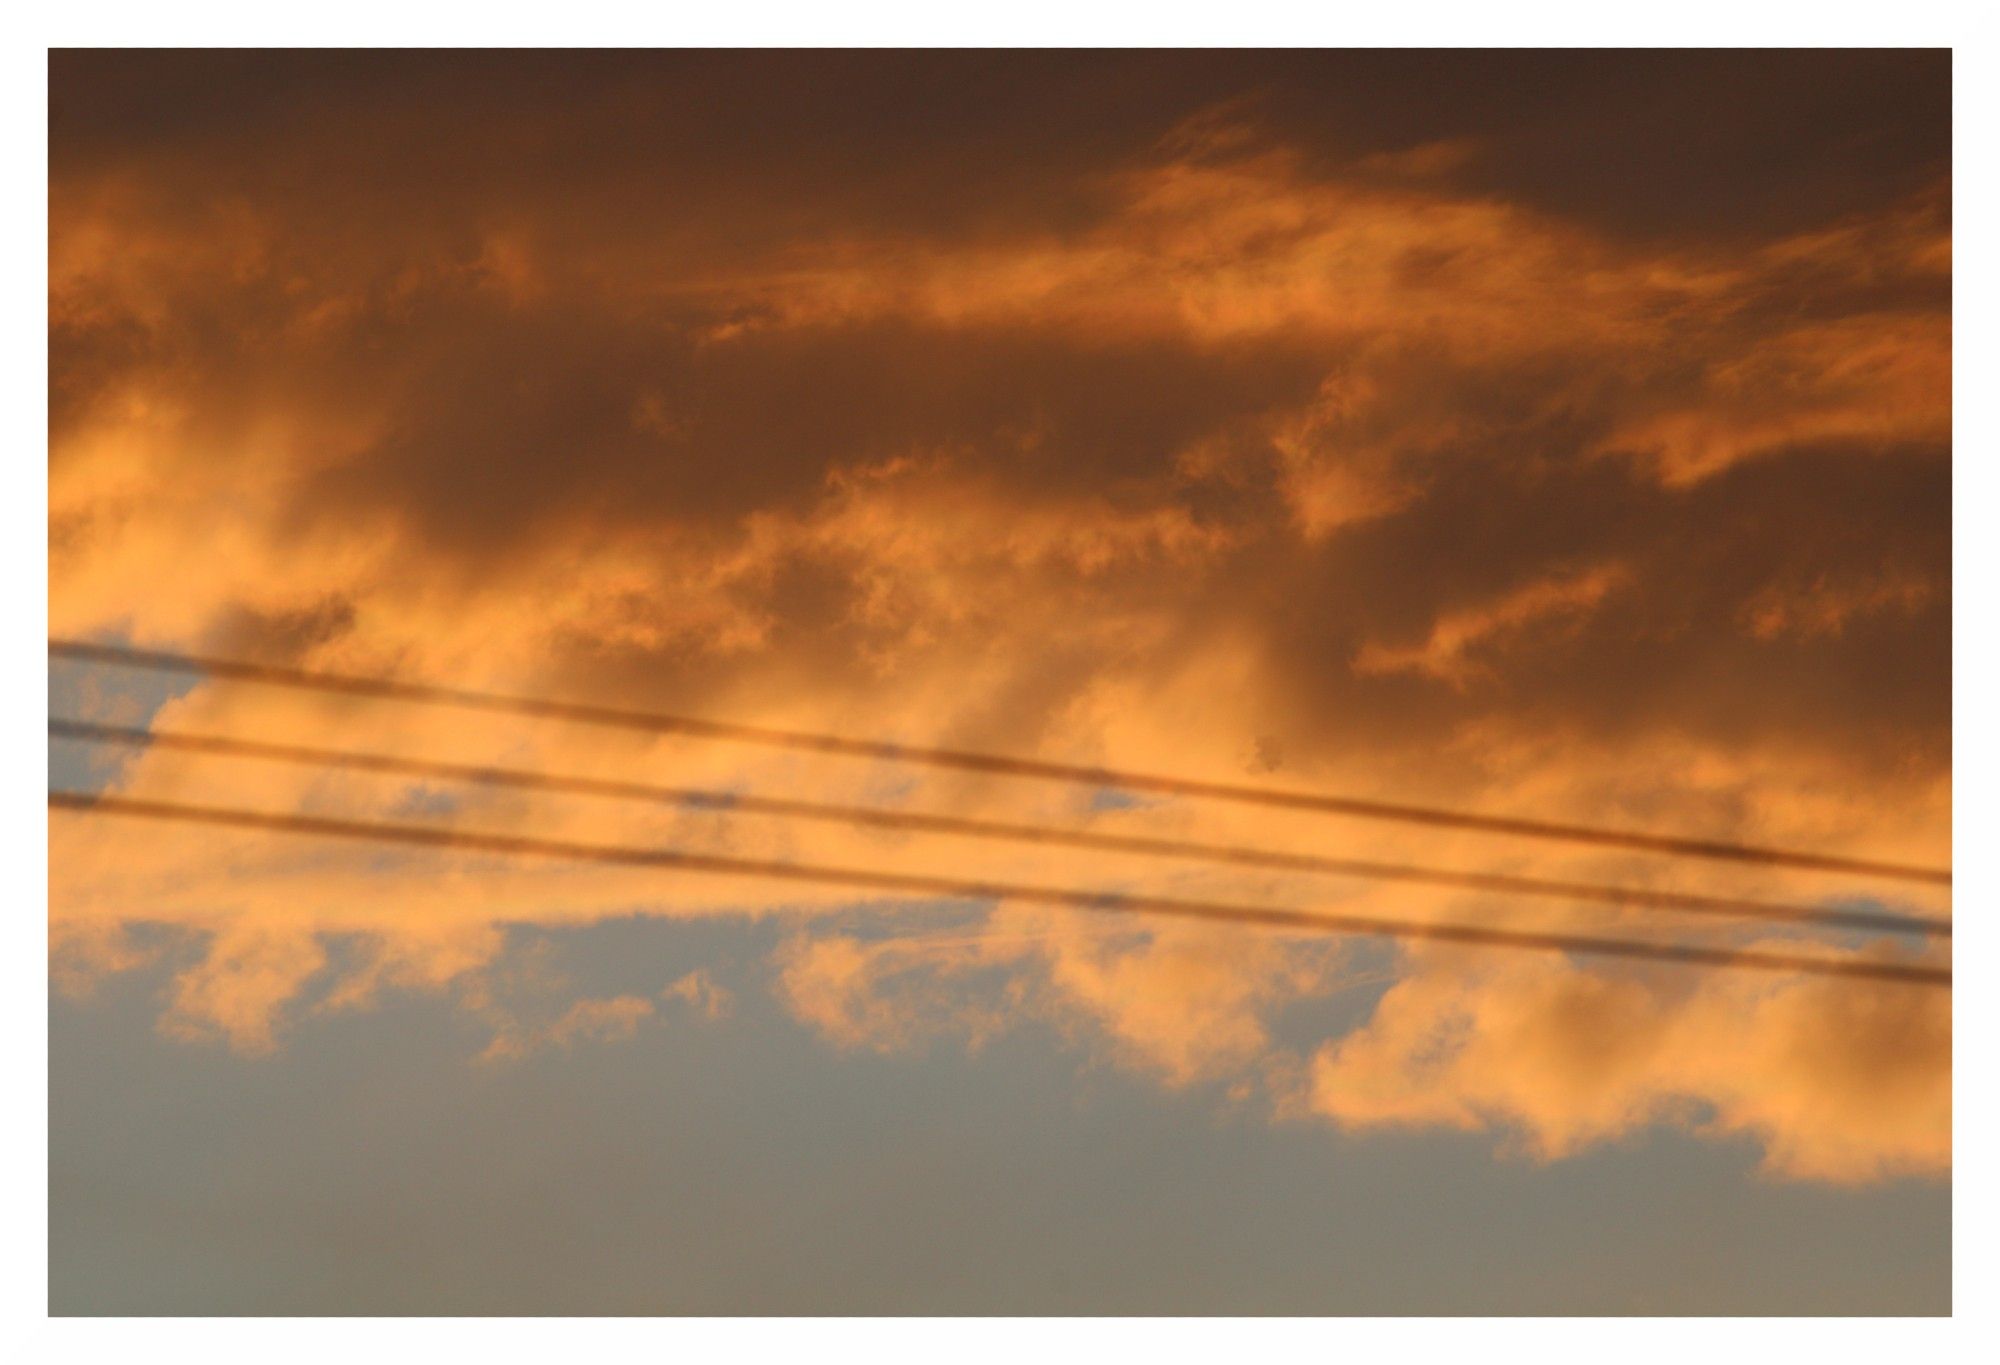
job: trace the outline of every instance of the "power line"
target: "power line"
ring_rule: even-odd
[[[1677,836],[1415,806],[1343,796],[1067,764],[870,739],[860,739],[550,699],[504,695],[395,679],[337,674],[52,637],[47,648],[53,657],[264,684],[331,694],[447,706],[568,721],[659,734],[673,734],[991,774],[1087,784],[1101,788],[1174,795],[1646,852],[1857,874],[1949,886],[1951,870]]]
[[[590,844],[390,822],[370,822],[51,790],[47,793],[50,809],[372,842],[769,879],[962,900],[1017,900],[1075,909],[1276,928],[1459,943],[1485,947],[1601,955],[1691,965],[1801,973],[1949,988],[1951,969],[1897,962],[1849,959],[1489,928],[1462,924],[1396,920],[1211,901],[1076,890],[1044,886],[749,859],[674,850]]]
[[[1617,906],[1823,925],[1841,929],[1951,937],[1949,919],[1792,905],[1640,888],[1622,888],[1511,875],[1429,868],[1152,837],[1067,830],[1047,826],[591,778],[179,732],[156,731],[52,717],[48,733],[57,738],[480,784],[499,787],[642,801],[700,811],[757,814],[858,826],[1058,846],[1510,894],[1519,894]]]

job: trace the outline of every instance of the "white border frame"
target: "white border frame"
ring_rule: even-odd
[[[1958,886],[1970,908],[1959,943],[1957,1134],[1954,1185],[1954,1320],[1736,1319],[1079,1319],[1075,1320],[841,1319],[317,1319],[303,1332],[290,1319],[47,1319],[47,1126],[46,809],[27,781],[47,768],[44,737],[28,728],[47,710],[46,669],[31,647],[47,628],[46,473],[47,48],[53,46],[1332,46],[1871,46],[1954,46],[1955,233],[1972,248],[1957,254],[1954,289],[1957,373],[1980,380],[1956,388],[1954,477],[1955,697],[2000,696],[2000,659],[1984,607],[2000,595],[1999,539],[1985,525],[2000,513],[2000,473],[1993,464],[1994,94],[2000,72],[1966,5],[1914,3],[1870,7],[1693,0],[1653,14],[1576,1],[1313,10],[1259,0],[1203,7],[1027,1],[980,11],[917,3],[783,4],[680,12],[595,0],[501,12],[489,5],[358,0],[344,6],[289,9],[229,0],[162,6],[116,0],[8,22],[0,95],[7,103],[8,258],[18,266],[4,277],[7,411],[22,450],[5,467],[6,647],[6,863],[21,894],[7,919],[4,1054],[9,1089],[34,1099],[9,1110],[0,1198],[0,1356],[31,1361],[118,1356],[170,1361],[267,1358],[345,1363],[359,1349],[402,1356],[471,1349],[497,1362],[665,1347],[698,1353],[806,1353],[821,1361],[950,1358],[1013,1363],[1026,1351],[1093,1357],[1112,1350],[1171,1361],[1295,1349],[1462,1355],[1485,1362],[1594,1358],[1681,1365],[1698,1352],[1734,1359],[1810,1352],[1816,1364],[1919,1350],[1951,1360],[1995,1357],[1994,1153],[2000,1151],[1991,1084],[1995,1006],[1980,988],[1991,953],[1995,877],[1985,847],[2000,818],[1994,779],[2000,723],[1982,706],[1954,713],[1956,788]]]

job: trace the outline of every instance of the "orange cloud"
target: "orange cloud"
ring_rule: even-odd
[[[162,1018],[162,1030],[188,1039],[219,1035],[244,1052],[267,1052],[275,1046],[274,1023],[278,1010],[297,995],[304,982],[323,968],[327,959],[322,945],[313,934],[260,923],[240,923],[214,937],[202,962],[175,977],[171,1010]]]
[[[1853,620],[1880,613],[1915,615],[1939,597],[1939,585],[1927,578],[1909,574],[1853,576],[1838,582],[1824,572],[1803,586],[1773,584],[1744,605],[1743,622],[1753,635],[1766,640],[1840,635]]]
[[[1692,483],[1740,461],[1797,446],[1832,442],[1884,447],[1947,442],[1950,434],[1951,353],[1949,317],[1893,315],[1835,321],[1761,336],[1750,353],[1723,357],[1706,368],[1699,390],[1679,406],[1621,427],[1605,439],[1605,449],[1638,451],[1657,459],[1663,478],[1671,484]]]
[[[643,997],[623,996],[610,998],[578,1000],[548,1026],[532,1032],[503,1026],[479,1058],[489,1062],[515,1060],[543,1047],[567,1048],[579,1042],[605,1043],[626,1041],[634,1037],[639,1027],[654,1014],[654,1005]]]
[[[319,178],[278,175],[323,128],[249,119],[211,144],[51,151],[50,629],[868,736],[1936,863],[1950,862],[1948,195],[1897,180],[1816,223],[1645,234],[1505,181],[1502,139],[1410,139],[1339,151],[1229,113],[1128,139],[1115,156],[1003,165],[1021,200],[986,201],[932,161],[918,190],[827,184],[805,163],[770,181],[679,159],[669,202],[586,114],[529,138],[502,105],[455,129],[450,176],[422,186],[336,156]],[[880,906],[858,931],[848,893],[444,854],[385,857],[264,835],[146,829],[57,815],[50,827],[52,966],[67,989],[152,960],[131,929],[158,925],[202,954],[175,979],[162,1028],[259,1052],[307,1012],[365,1008],[394,990],[446,996],[494,1029],[496,1056],[625,1037],[662,1014],[726,1015],[730,989],[698,970],[653,995],[598,998],[531,976],[506,931],[551,932],[620,915],[783,917],[776,990],[797,1018],[841,1046],[898,1047],[1033,1024],[1171,1086],[1261,1087],[1280,1109],[1354,1125],[1429,1123],[1510,1130],[1550,1157],[1661,1122],[1760,1143],[1776,1173],[1850,1181],[1949,1165],[1949,1030],[1922,1005],[1795,982],[1665,981],[1550,961],[1469,974],[1458,959],[1417,953],[1364,973],[1344,947],[1275,936],[1126,931],[1015,907]],[[1882,891],[1769,868],[1704,866],[1182,802],[1119,807],[1086,791],[205,684],[163,707],[154,725],[592,775],[1720,894],[1817,901]],[[1659,922],[1442,892],[584,800],[564,801],[148,752],[119,763],[109,782],[126,793],[788,859],[1545,927],[1636,930]],[[1369,1018],[1344,1036],[1285,1042],[1285,1011],[1381,971],[1395,981]],[[342,110],[421,162],[427,134],[374,107]],[[1871,1019],[1904,1053],[1835,1048]],[[502,170],[553,146],[561,177]],[[1949,898],[1919,889],[1896,903],[1937,912]]]
[[[1392,987],[1361,1030],[1319,1049],[1301,1105],[1344,1126],[1431,1125],[1516,1131],[1535,1155],[1547,1160],[1668,1120],[1719,1136],[1751,1136],[1763,1147],[1765,1168],[1774,1175],[1850,1183],[1897,1175],[1948,1172],[1951,1152],[1950,1002],[1943,996],[1907,991],[1848,990],[1808,982],[1758,982],[1719,974],[1674,991],[1577,972],[1552,963],[1522,963],[1413,976]]]
[[[1462,689],[1488,670],[1469,655],[1499,645],[1534,625],[1590,612],[1627,577],[1620,566],[1604,565],[1524,585],[1487,604],[1447,614],[1434,622],[1427,637],[1419,644],[1399,648],[1371,642],[1355,657],[1354,668],[1362,674],[1422,673]]]
[[[682,975],[662,990],[661,999],[680,1001],[704,1018],[712,1022],[726,1018],[734,1009],[734,995],[729,989],[719,984],[706,969],[698,969]]]
[[[786,949],[781,992],[795,1015],[837,1043],[892,1052],[941,1036],[959,1036],[974,1047],[1026,1019],[1051,1025],[1073,1037],[1102,1037],[1112,1056],[1175,1087],[1240,1071],[1271,1047],[1265,1015],[1284,1002],[1310,996],[1332,981],[1342,955],[1337,945],[1234,932],[1209,926],[1137,932],[1109,930],[1075,914],[1001,905],[973,931],[943,934],[912,931],[869,940],[833,933],[795,939]]]

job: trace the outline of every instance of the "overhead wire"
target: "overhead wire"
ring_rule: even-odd
[[[1080,910],[1289,930],[1463,944],[1490,948],[1581,954],[1707,967],[1797,973],[1949,989],[1950,967],[1870,956],[1841,957],[1502,928],[1439,921],[1403,920],[1237,903],[745,858],[672,849],[586,843],[401,822],[370,821],[212,806],[50,789],[50,810],[445,850],[455,850],[814,884],[939,899],[981,901],[1013,900]]]
[[[50,638],[47,649],[53,658],[230,680],[353,697],[472,709],[659,734],[671,734],[1005,776],[1086,784],[1095,788],[1180,796],[1640,852],[1854,874],[1935,885],[1950,885],[1950,869],[1857,857],[1507,815],[1443,809],[1352,796],[1072,764],[867,738],[857,738],[555,699],[501,694],[393,678],[349,675],[87,641]]]
[[[963,837],[1555,899],[1620,907],[1816,925],[1842,930],[1951,937],[1949,919],[1866,910],[1786,904],[1638,887],[1620,887],[1515,875],[1418,866],[1140,835],[1066,829],[1043,825],[645,783],[622,779],[571,775],[184,732],[152,730],[58,717],[49,720],[49,735],[58,739],[482,785],[517,790],[571,794],[659,804],[693,811],[792,818],[857,827]]]

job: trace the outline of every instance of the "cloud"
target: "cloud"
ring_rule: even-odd
[[[60,54],[52,76],[50,630],[853,734],[1945,864],[1950,858],[1949,116],[1926,54],[1607,54],[1589,76],[1555,56],[1355,55],[1332,82],[1320,56],[1135,54],[1103,69],[1059,54],[631,57]],[[1780,1170],[1844,1179],[1939,1167],[1940,1071],[1912,1060],[1909,1128],[1851,1119],[1839,1061],[1802,1041],[1845,1025],[1810,995],[1677,994],[1581,965],[1479,987],[1418,953],[1348,1051],[1281,1040],[1284,1012],[1349,980],[1342,952],[1268,937],[1108,933],[1002,906],[956,946],[937,939],[936,907],[878,907],[866,933],[840,891],[149,828],[51,818],[51,944],[71,986],[143,960],[132,926],[162,925],[202,951],[176,982],[163,1028],[263,1050],[306,1008],[364,1009],[391,991],[433,992],[484,1018],[516,956],[504,927],[562,928],[629,914],[784,917],[775,986],[796,1017],[841,1045],[898,1047],[1034,1024],[1175,1087],[1311,1074],[1322,1112],[1511,1126],[1551,1153],[1662,1121],[1752,1137]],[[161,708],[152,725],[621,778],[1777,899],[1877,893],[1771,869],[1708,867],[1178,803],[1110,809],[1050,786],[205,684]],[[1554,906],[599,801],[568,801],[146,752],[109,775],[127,793],[769,857],[1572,928],[1606,921]],[[487,1022],[520,1041],[617,1036],[665,1003],[558,987]],[[1509,1040],[1425,1090],[1396,1021],[1406,1015]],[[1517,1011],[1567,1009],[1635,1041],[1570,1074]],[[1728,107],[1811,111],[1810,135],[1771,143]],[[1727,1022],[1769,1042],[1703,1072],[1694,1056]],[[858,90],[917,92],[933,119],[878,118]],[[1460,71],[1422,111],[1388,98],[1419,71]],[[697,972],[664,998],[714,1016],[730,996]]]
[[[1419,672],[1462,689],[1489,669],[1467,656],[1517,635],[1539,623],[1589,613],[1625,578],[1624,570],[1611,564],[1526,584],[1481,607],[1451,613],[1434,622],[1426,638],[1418,645],[1397,647],[1371,642],[1355,657],[1354,669],[1362,675]]]
[[[628,996],[578,1000],[546,1027],[532,1031],[510,1029],[499,1032],[479,1058],[483,1061],[515,1060],[544,1047],[568,1048],[581,1042],[604,1043],[628,1041],[655,1012],[653,1003],[640,996]]]
[[[1602,977],[1547,963],[1525,962],[1473,972],[1412,976],[1391,987],[1363,1028],[1321,1047],[1313,1061],[1302,1107],[1350,1128],[1438,1125],[1517,1132],[1535,1156],[1551,1159],[1670,1120],[1716,1136],[1754,1138],[1772,1175],[1847,1183],[1948,1172],[1951,1152],[1950,1002],[1939,994],[1799,981],[1764,982],[1717,974],[1676,990]]]
[[[839,1045],[894,1052],[952,1036],[974,1048],[1024,1021],[1046,1025],[1073,1039],[1101,1039],[1111,1057],[1179,1088],[1242,1070],[1272,1046],[1264,1015],[1283,1002],[1311,995],[1330,981],[1343,955],[1335,944],[1236,933],[1211,926],[1122,931],[1069,912],[1001,905],[968,931],[906,931],[865,938],[838,932],[796,936],[781,954],[780,991],[794,1015]]]
[[[1766,335],[1752,352],[1724,357],[1707,365],[1699,390],[1666,409],[1617,427],[1604,440],[1606,450],[1633,450],[1654,457],[1668,483],[1689,484],[1740,461],[1798,446],[1844,442],[1865,449],[1938,444],[1949,440],[1951,354],[1949,317],[1935,314],[1838,320]]]
[[[734,994],[726,987],[717,982],[706,969],[696,969],[678,978],[661,992],[661,999],[680,1001],[701,1017],[711,1022],[725,1018],[734,1010]]]
[[[327,962],[323,946],[313,934],[242,922],[215,936],[201,962],[174,978],[171,1008],[161,1021],[163,1031],[182,1038],[222,1037],[239,1050],[252,1053],[272,1051],[276,1044],[275,1031],[278,1013]]]
[[[1804,582],[1773,583],[1745,605],[1741,620],[1750,633],[1763,640],[1802,639],[1843,634],[1851,622],[1881,613],[1913,615],[1921,612],[1941,595],[1944,588],[1937,580],[1914,573],[1855,573],[1838,576],[1822,571]]]

